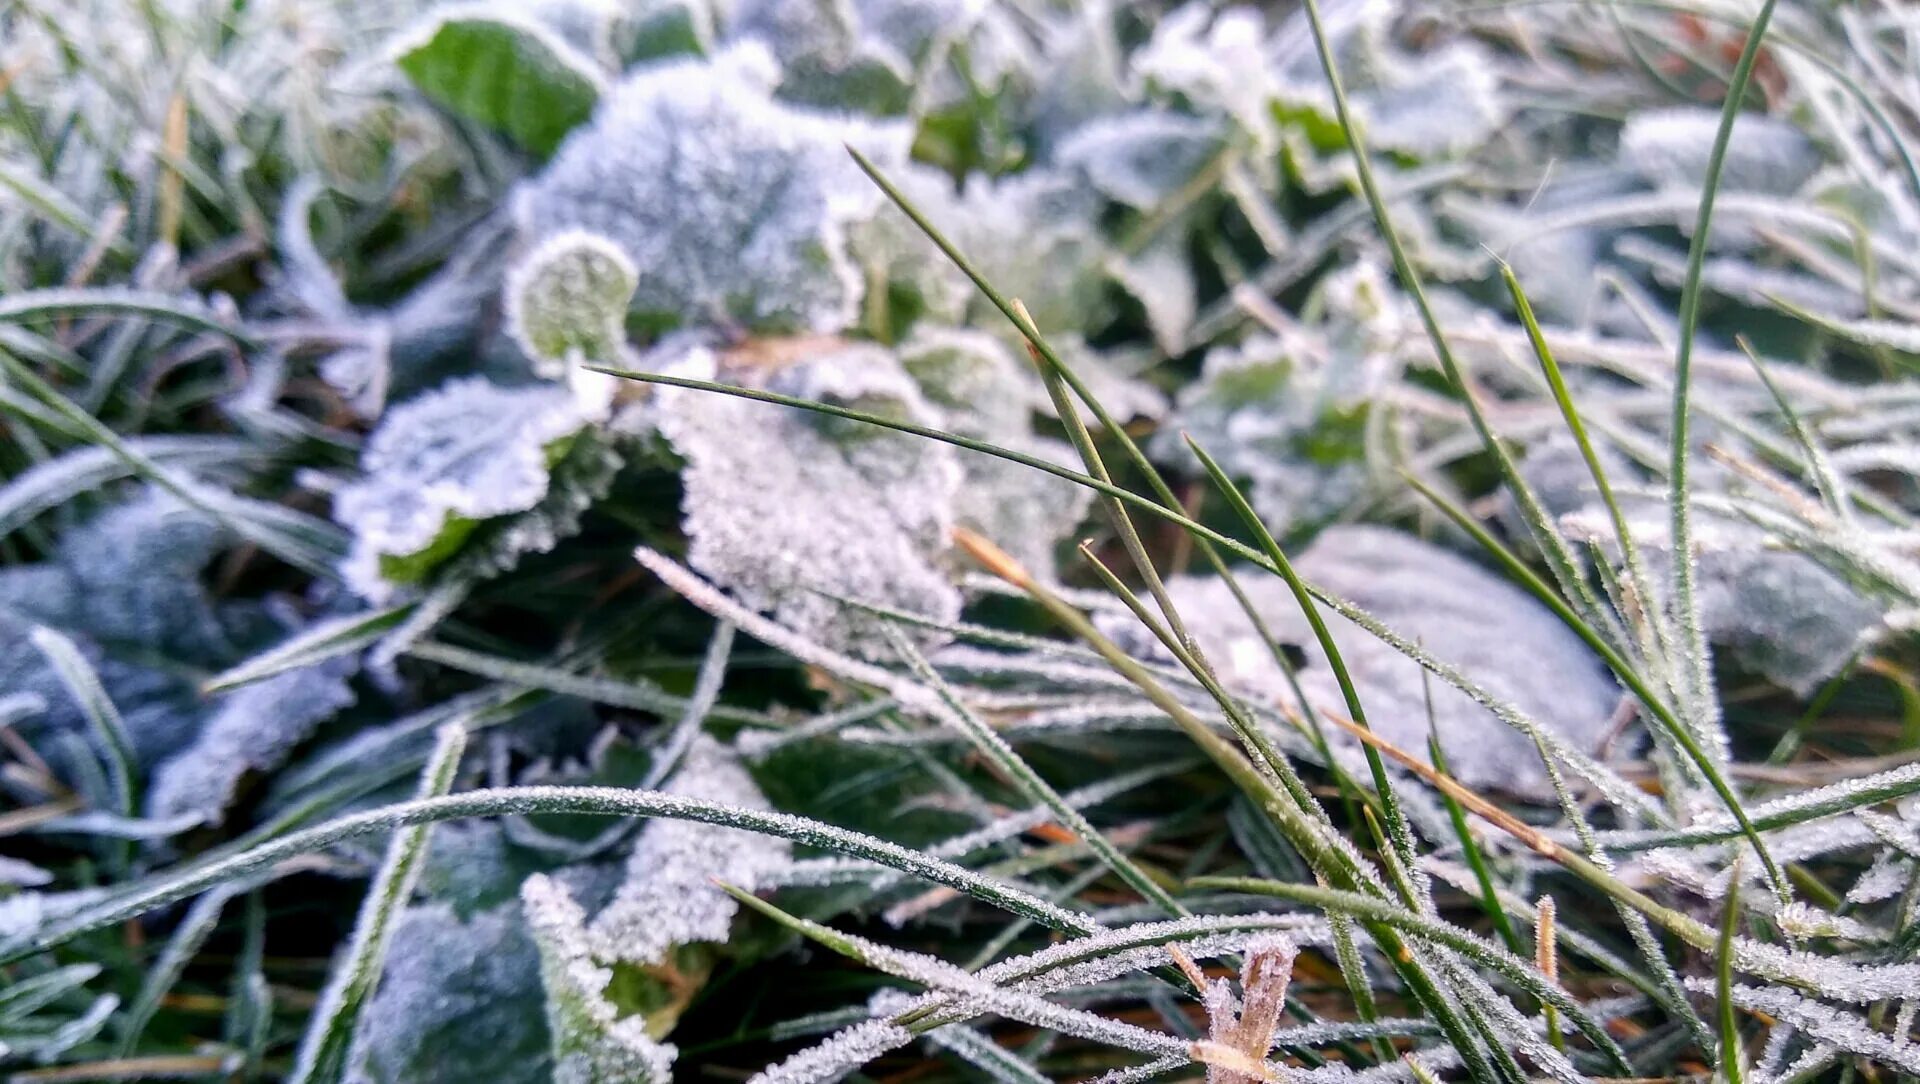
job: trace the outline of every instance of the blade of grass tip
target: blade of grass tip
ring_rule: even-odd
[[[1129,679],[1257,803],[1321,877],[1345,889],[1375,888],[1358,858],[1322,832],[1321,825],[1253,765],[1236,747],[1216,734],[1133,659],[1103,635],[1077,610],[1051,594],[1006,554],[982,538],[963,529],[955,532],[955,541],[989,571],[1029,594],[1051,616],[1096,650],[1117,671]],[[1409,945],[1393,928],[1371,921],[1365,927],[1415,995],[1460,1052],[1477,1079],[1488,1079],[1493,1073],[1452,1006]]]
[[[1128,857],[1021,758],[1003,738],[969,709],[903,633],[890,623],[882,626],[892,647],[926,686],[932,689],[946,709],[938,714],[962,732],[985,758],[994,765],[1032,803],[1049,807],[1062,826],[1079,836],[1112,871],[1137,892],[1176,918],[1191,913]]]
[[[45,626],[37,626],[30,633],[30,641],[46,660],[82,711],[102,745],[118,811],[123,816],[133,817],[137,804],[135,756],[131,739],[121,716],[94,669],[74,642],[62,633]]]
[[[1735,337],[1736,344],[1743,353],[1779,409],[1789,431],[1805,457],[1808,475],[1823,503],[1836,518],[1845,523],[1853,522],[1852,506],[1847,499],[1847,488],[1797,411],[1773,379],[1767,367],[1758,356],[1749,339],[1743,334]]]
[[[1313,634],[1334,675],[1349,714],[1356,725],[1370,730],[1360,698],[1339,650],[1314,601],[1277,542],[1238,487],[1208,452],[1190,434],[1181,435],[1200,461],[1214,483],[1286,583],[1307,620]],[[1387,830],[1383,845],[1391,846],[1405,870],[1416,869],[1418,860],[1411,833],[1382,760],[1372,745],[1363,745],[1375,789],[1381,803]],[[1419,906],[1418,898],[1406,900],[1409,906]]]
[[[1412,300],[1441,367],[1458,394],[1476,432],[1512,494],[1533,537],[1563,590],[1591,620],[1610,626],[1609,632],[1624,633],[1611,627],[1611,615],[1602,604],[1581,572],[1574,556],[1486,418],[1455,357],[1424,290],[1423,282],[1406,252],[1372,169],[1369,152],[1352,113],[1316,0],[1305,0],[1304,10],[1335,109],[1337,119],[1352,156],[1362,192],[1390,254],[1397,278]]]
[[[1499,561],[1503,568],[1552,610],[1594,650],[1661,726],[1664,733],[1679,745],[1725,806],[1765,866],[1770,885],[1783,902],[1791,902],[1791,890],[1738,797],[1693,734],[1661,699],[1656,697],[1637,671],[1594,631],[1565,605],[1529,568],[1484,529],[1472,516],[1417,478],[1407,474],[1408,482]]]
[[[396,830],[364,900],[344,959],[336,965],[299,1047],[289,1084],[307,1084],[338,1079],[344,1070],[347,1049],[365,1003],[379,979],[395,921],[411,895],[426,856],[431,824],[422,824]],[[438,728],[432,753],[422,774],[417,798],[430,799],[446,795],[452,787],[466,743],[466,728],[456,721]]]
[[[1742,1057],[1743,1053],[1736,1011],[1732,996],[1734,961],[1734,939],[1741,916],[1738,899],[1740,878],[1737,858],[1728,883],[1727,894],[1721,918],[1721,927],[1716,950],[1716,998],[1719,1032],[1718,1071],[1717,1078],[1727,1084],[1742,1084],[1743,1076]]]
[[[1102,496],[1101,502],[1137,572],[1141,577],[1170,628],[1197,664],[1206,666],[1204,657],[1190,635],[1124,505],[1115,499]],[[1033,339],[1027,338],[1025,346],[1039,373],[1061,423],[1089,474],[1109,484],[1113,480],[1057,369],[1048,363]],[[1026,328],[1035,326],[1027,309],[1018,298],[1011,303]]]
[[[1709,728],[1719,735],[1719,761],[1726,761],[1725,737],[1715,720],[1709,720],[1708,708],[1714,701],[1709,651],[1694,582],[1695,570],[1689,487],[1691,369],[1701,303],[1704,262],[1711,232],[1713,211],[1731,135],[1777,0],[1762,1],[1730,81],[1703,180],[1697,217],[1690,240],[1685,275],[1678,308],[1678,334],[1673,381],[1670,457],[1668,477],[1670,501],[1671,594],[1688,667],[1689,702],[1700,730],[1695,737],[1705,737]],[[1777,892],[1785,893],[1787,888],[1768,859],[1769,874]]]
[[[1497,265],[1568,431],[1574,439],[1610,517],[1630,579],[1639,598],[1655,649],[1661,658],[1671,659],[1671,644],[1666,619],[1656,601],[1641,550],[1635,542],[1629,524],[1565,382],[1563,374],[1518,278],[1505,260],[1498,260]]]
[[[1559,984],[1556,927],[1557,906],[1553,897],[1549,895],[1541,897],[1536,905],[1535,952],[1536,965],[1550,983]],[[1556,1049],[1564,1051],[1564,1041],[1556,1007],[1550,1003],[1542,1003],[1542,1011],[1548,1037]]]
[[[202,683],[201,692],[208,695],[227,692],[284,672],[321,662],[371,646],[388,631],[403,621],[414,607],[415,603],[404,603],[320,622]]]

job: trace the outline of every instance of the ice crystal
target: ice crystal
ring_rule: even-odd
[[[832,1084],[873,1059],[914,1041],[912,1033],[888,1020],[874,1019],[857,1024],[749,1078],[748,1084]]]
[[[946,620],[958,615],[958,596],[936,564],[946,550],[960,470],[951,447],[867,426],[701,392],[663,389],[657,398],[660,430],[683,459],[683,507],[691,564],[754,609],[767,612],[808,638],[865,653],[884,653],[887,647],[870,620],[848,612],[830,595],[881,604]],[[936,417],[895,359],[875,346],[828,348],[776,374],[769,382],[780,391],[932,423]]]
[[[355,696],[346,679],[358,666],[350,656],[286,672],[228,693],[207,718],[194,742],[157,767],[147,799],[148,815],[162,820],[191,814],[210,824],[219,823],[242,777],[249,772],[275,770],[318,725],[353,703]]]
[[[585,231],[560,231],[540,244],[508,277],[505,291],[507,325],[515,340],[536,363],[536,371],[549,378],[563,377],[570,367],[587,360],[609,365],[619,359],[625,343],[625,315],[638,282],[638,271],[623,252],[605,239]]]
[[[627,878],[606,908],[591,922],[590,937],[598,958],[658,965],[673,946],[726,941],[739,904],[712,882],[716,879],[749,891],[765,876],[785,865],[791,852],[788,842],[731,828],[674,820],[652,821],[641,833],[627,862]],[[694,740],[666,792],[756,810],[770,807],[732,751],[704,735]]]
[[[336,494],[335,517],[355,533],[344,571],[352,587],[369,600],[384,601],[401,585],[416,582],[455,551],[480,522],[533,509],[549,494],[550,467],[567,441],[601,413],[566,387],[551,384],[508,388],[475,377],[456,380],[389,411],[362,453],[363,477]]]
[[[522,188],[515,205],[523,228],[537,240],[578,228],[606,237],[642,272],[631,307],[655,327],[691,324],[762,331],[837,330],[853,320],[862,287],[844,252],[844,226],[877,206],[878,192],[858,172],[841,145],[851,137],[887,150],[898,137],[875,130],[858,131],[777,103],[767,95],[776,70],[762,50],[742,47],[710,61],[675,61],[640,69],[605,98],[591,123],[569,136],[545,171]]]
[[[443,902],[411,906],[397,920],[380,982],[360,1018],[348,1056],[348,1080],[358,1084],[399,1084],[403,1082],[466,1084],[478,1079],[530,1083],[551,1080],[547,1032],[537,1004],[541,996],[539,958],[516,909],[504,907],[462,919]]]
[[[543,874],[534,874],[522,887],[521,896],[527,922],[540,956],[540,971],[547,997],[547,1019],[553,1048],[553,1080],[567,1084],[665,1084],[673,1079],[672,1064],[678,1050],[649,1037],[643,1015],[621,1016],[606,992],[613,977],[612,969],[597,962],[590,951],[584,913],[565,886]]]

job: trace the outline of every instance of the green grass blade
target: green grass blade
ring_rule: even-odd
[[[1689,711],[1694,717],[1696,739],[1718,734],[1714,750],[1718,764],[1726,762],[1725,736],[1708,710],[1714,702],[1710,657],[1696,591],[1689,481],[1691,371],[1700,310],[1704,264],[1710,239],[1714,206],[1731,138],[1776,1],[1763,0],[1728,86],[1721,117],[1704,176],[1698,212],[1690,242],[1678,313],[1679,324],[1673,383],[1669,480],[1672,565],[1671,596],[1681,636],[1680,648],[1690,666],[1685,672],[1689,690]],[[1769,876],[1785,900],[1789,891],[1768,860]]]
[[[1737,866],[1730,877],[1722,913],[1720,935],[1716,950],[1716,1000],[1719,1031],[1718,1078],[1728,1084],[1743,1084],[1743,1052],[1736,1010],[1732,996],[1734,965],[1734,938],[1741,916],[1739,904],[1739,878]]]

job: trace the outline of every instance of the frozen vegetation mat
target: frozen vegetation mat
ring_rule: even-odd
[[[1920,7],[1886,0],[1112,2],[1049,0],[0,0],[0,1077],[21,1084],[106,1080],[662,1084],[669,1081],[1325,1084],[1916,1081],[1920,1059]]]

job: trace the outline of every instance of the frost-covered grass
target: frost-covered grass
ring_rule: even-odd
[[[13,0],[0,10],[0,1071],[17,1082],[149,1078],[382,1082],[963,1081],[1883,1080],[1920,1078],[1920,21],[1911,5],[1746,2],[1258,5],[949,0]]]

